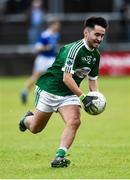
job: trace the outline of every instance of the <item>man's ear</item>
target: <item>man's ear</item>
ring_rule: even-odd
[[[88,35],[88,31],[86,27],[83,32],[85,37]]]

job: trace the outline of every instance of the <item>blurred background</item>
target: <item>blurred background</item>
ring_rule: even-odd
[[[0,75],[3,76],[8,75],[15,76],[28,75],[31,73],[34,59],[36,55],[34,48],[34,45],[40,32],[46,28],[46,25],[49,19],[56,18],[61,21],[61,32],[60,46],[66,43],[72,42],[82,38],[83,27],[83,23],[85,19],[91,16],[102,16],[106,18],[109,22],[109,27],[103,43],[100,48],[101,54],[100,75],[110,75],[114,76],[123,75],[130,75],[130,0],[63,0],[40,0],[41,2],[39,5],[36,1],[34,4],[32,0],[0,0]]]

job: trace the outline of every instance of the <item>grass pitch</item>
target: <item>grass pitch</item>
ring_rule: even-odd
[[[19,132],[18,127],[18,123],[21,116],[29,109],[34,110],[34,98],[32,91],[29,98],[29,103],[25,106],[22,105],[19,100],[19,94],[26,78],[22,78],[0,78],[0,178],[25,179],[90,179],[94,178],[107,179],[111,178],[116,179],[130,179],[130,77],[122,78],[105,78],[101,77],[99,80],[100,90],[107,98],[107,106],[105,112],[98,116],[91,116],[87,114],[82,110],[82,114],[81,117],[82,123],[79,129],[74,143],[68,152],[68,157],[71,161],[70,167],[66,168],[52,169],[49,164],[53,159],[60,140],[60,135],[64,127],[64,125],[58,113],[54,113],[49,122],[45,130],[35,136],[28,131],[24,133]],[[82,89],[86,92],[88,91],[87,82],[83,80]]]

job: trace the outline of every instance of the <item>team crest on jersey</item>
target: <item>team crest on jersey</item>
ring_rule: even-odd
[[[88,56],[86,57],[82,57],[81,59],[82,61],[86,61],[88,63],[86,64],[91,64],[92,58],[92,56]]]
[[[82,78],[86,77],[91,70],[89,67],[82,67],[84,68],[78,69],[75,70],[75,74],[80,78]]]
[[[72,66],[73,62],[73,59],[68,58],[66,63],[68,66]]]
[[[96,61],[96,58],[93,58],[92,60],[92,56],[88,56],[86,57],[82,57],[81,59],[82,61],[86,61],[88,63],[86,64],[91,64],[91,61],[94,65]]]

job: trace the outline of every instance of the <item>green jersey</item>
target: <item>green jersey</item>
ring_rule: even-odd
[[[68,44],[62,47],[53,64],[47,71],[44,75],[43,75],[37,80],[36,85],[40,87],[41,90],[44,90],[55,95],[63,96],[72,95],[73,95],[73,92],[64,84],[63,79],[63,74],[64,72],[71,73],[77,85],[79,86],[82,80],[87,76],[88,76],[88,78],[93,80],[97,79],[98,75],[99,63],[100,59],[100,55],[97,49],[95,49],[91,50],[87,45],[84,39],[77,41],[70,44]]]

